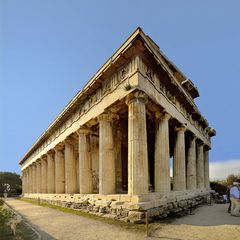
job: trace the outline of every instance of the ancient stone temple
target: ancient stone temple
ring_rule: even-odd
[[[209,181],[209,151],[211,147],[210,138],[215,135],[215,130],[209,126],[208,122],[200,113],[194,101],[199,95],[197,88],[161,51],[154,41],[138,28],[99,70],[89,81],[81,91],[76,95],[55,120],[40,137],[20,161],[22,173],[23,191],[23,197],[33,199],[40,199],[45,202],[78,209],[92,213],[126,220],[135,221],[143,219],[145,210],[149,211],[149,216],[166,216],[172,212],[177,212],[205,201],[210,192]],[[171,166],[173,170],[173,177],[169,176]]]

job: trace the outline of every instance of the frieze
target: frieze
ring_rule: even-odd
[[[190,121],[191,124],[195,126],[196,129],[200,132],[208,139],[209,139],[209,136],[208,135],[204,133],[204,129],[203,128],[198,122],[199,121],[194,121],[191,113],[188,112],[183,104],[179,104],[181,103],[176,99],[175,95],[172,94],[170,89],[167,89],[167,88],[159,79],[152,69],[151,69],[143,62],[141,58],[138,59],[139,63],[139,69],[145,78],[159,91],[176,107],[178,111],[182,113],[185,118]]]
[[[123,81],[130,76],[130,74],[136,70],[138,66],[137,61],[138,61],[138,57],[134,57],[127,63],[122,67],[115,72],[111,77],[107,79],[103,82],[101,87],[100,87],[90,96],[86,99],[80,105],[75,111],[72,116],[71,116],[57,128],[45,142],[39,147],[29,156],[28,160],[30,160],[50,144],[58,137],[68,128],[75,122],[93,106],[99,102],[105,95],[114,89]]]

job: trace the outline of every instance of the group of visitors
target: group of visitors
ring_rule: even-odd
[[[232,216],[240,216],[240,179],[239,179],[234,182],[233,182],[232,186],[230,186],[228,193],[228,195],[230,199],[230,204],[228,210],[229,214],[230,212]]]

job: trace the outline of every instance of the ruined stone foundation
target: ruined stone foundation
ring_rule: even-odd
[[[106,217],[134,223],[141,223],[145,218],[146,210],[150,218],[164,218],[173,215],[180,214],[189,210],[201,204],[207,204],[210,200],[210,191],[198,191],[192,192],[186,191],[162,196],[162,197],[154,193],[143,196],[131,196],[122,194],[116,195],[76,194],[24,194],[23,198],[40,201],[42,203],[46,203],[66,208],[70,208],[103,217]]]

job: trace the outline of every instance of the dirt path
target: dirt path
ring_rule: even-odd
[[[240,217],[234,217],[227,213],[228,204],[215,204],[207,207],[207,205],[200,207],[195,210],[193,215],[189,215],[169,221],[169,224],[158,223],[152,223],[150,231],[152,238],[149,239],[160,239],[183,240],[240,240]]]
[[[189,215],[181,218],[173,219],[166,221],[152,223],[150,226],[150,237],[146,238],[145,233],[141,231],[127,229],[121,226],[109,224],[105,222],[59,211],[52,209],[13,199],[9,199],[7,203],[23,215],[42,235],[44,239],[75,239],[73,240],[82,239],[114,239],[142,240],[140,239],[183,240],[236,240],[240,239],[240,218],[230,216],[227,212],[227,204],[217,204],[210,206],[203,206],[195,210],[193,215]]]
[[[128,239],[138,240],[145,239],[144,234],[131,230],[125,229],[120,226],[106,223],[101,221],[63,212],[49,208],[36,205],[26,202],[18,200],[12,199],[8,199],[7,204],[9,205],[19,213],[42,235],[42,239],[77,240],[91,240],[95,239],[102,240],[108,239],[112,240],[123,239]]]

